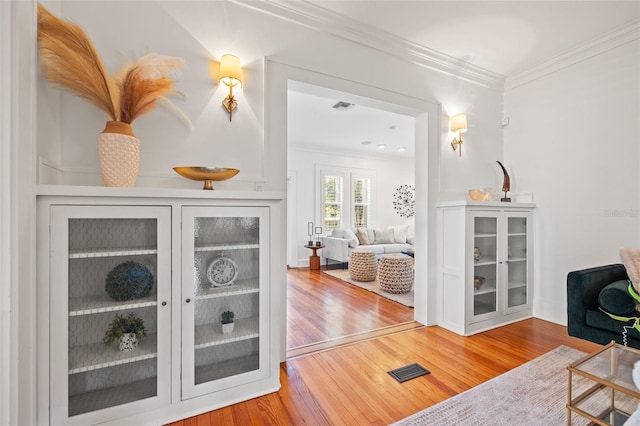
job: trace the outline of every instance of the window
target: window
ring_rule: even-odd
[[[340,168],[322,168],[320,172],[321,192],[322,220],[324,231],[329,231],[335,228],[348,228],[372,226],[372,203],[373,173],[362,173]]]
[[[342,220],[344,208],[343,203],[343,178],[340,176],[325,175],[324,180],[324,229],[327,231],[336,228],[342,227]]]
[[[367,227],[370,221],[371,201],[371,179],[366,177],[352,177],[353,199],[353,206],[354,210],[353,225],[355,227]]]

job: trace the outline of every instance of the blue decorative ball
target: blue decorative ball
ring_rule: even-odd
[[[105,284],[105,289],[108,295],[114,300],[119,301],[135,300],[149,295],[153,286],[154,277],[150,270],[142,264],[131,261],[126,262],[118,265],[108,273]]]

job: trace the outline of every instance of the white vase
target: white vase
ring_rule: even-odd
[[[138,344],[138,340],[135,333],[126,333],[119,338],[119,343],[120,351],[131,351],[137,348]]]
[[[113,187],[129,187],[134,185],[138,173],[140,156],[140,144],[139,139],[134,136],[130,124],[121,122],[108,121],[103,132],[99,135],[98,140],[99,155],[103,182],[106,186]]]
[[[223,322],[222,326],[222,330],[223,334],[228,334],[232,332],[234,328],[234,323],[230,323],[224,324]]]

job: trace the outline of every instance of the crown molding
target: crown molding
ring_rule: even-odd
[[[402,59],[411,63],[485,87],[501,91],[504,89],[505,77],[501,75],[407,40],[366,24],[361,23],[306,1],[284,2],[273,0],[266,0],[247,2],[239,0],[232,0],[233,3],[321,32],[329,33]]]
[[[623,45],[634,41],[640,39],[640,20],[629,24],[625,25],[615,30],[598,37],[589,42],[575,48],[566,51],[525,71],[507,78],[505,82],[505,92],[573,65],[614,49]]]

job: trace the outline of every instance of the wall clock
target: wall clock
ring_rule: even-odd
[[[238,273],[238,265],[231,259],[222,255],[212,261],[207,270],[207,277],[213,286],[222,287],[232,285],[237,277]]]

